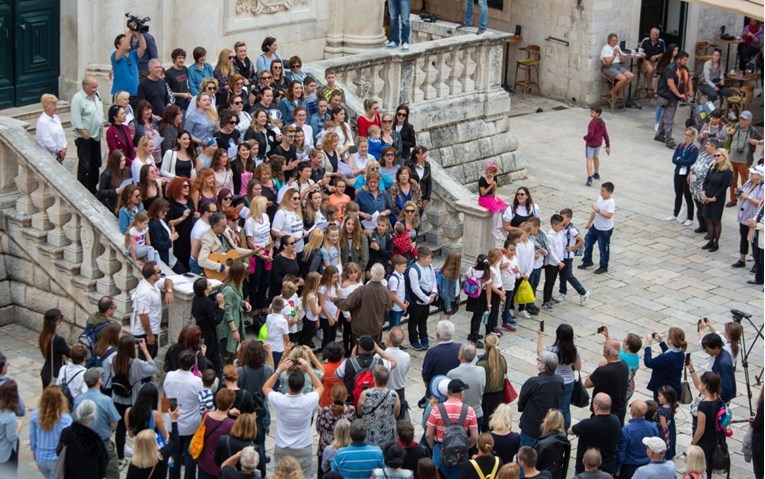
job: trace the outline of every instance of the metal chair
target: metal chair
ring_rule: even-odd
[[[516,92],[519,85],[524,93],[531,92],[532,87],[536,87],[537,94],[541,96],[539,81],[539,68],[541,60],[540,49],[539,45],[530,45],[519,49],[527,51],[527,57],[516,61],[515,83],[513,88]],[[524,79],[518,80],[518,69],[523,70],[524,75]],[[532,69],[535,73],[535,80],[532,76]]]

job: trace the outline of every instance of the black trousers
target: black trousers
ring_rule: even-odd
[[[322,349],[326,347],[329,343],[334,342],[337,333],[338,323],[333,324],[335,325],[330,325],[328,319],[321,316],[320,317],[319,321],[321,329],[323,333],[322,345]]]
[[[763,276],[763,255],[764,251],[757,246],[758,242],[756,237],[752,244],[753,250],[755,273],[754,280],[759,284],[763,284],[764,277]]]
[[[553,289],[560,270],[558,268],[556,265],[544,265],[545,278],[545,282],[543,292],[543,302],[546,303],[552,301]]]
[[[674,204],[674,210],[673,214],[677,217],[680,212],[683,198],[684,198],[687,206],[687,219],[692,220],[693,218],[694,204],[687,179],[687,175],[682,175],[676,174],[674,177],[674,189],[675,193]]]
[[[696,217],[700,228],[705,232],[707,228],[705,219],[703,217],[703,210],[704,204],[699,201],[694,199],[694,202],[696,206]]]
[[[78,163],[77,170],[77,178],[80,183],[88,189],[91,193],[96,194],[99,177],[99,172],[101,165],[101,152],[100,141],[89,139],[78,138],[74,141],[77,148]]]
[[[749,251],[749,240],[748,242],[749,227],[740,223],[739,225],[740,240],[739,253],[742,255],[747,255]]]
[[[316,334],[318,321],[312,321],[304,317],[302,321],[303,326],[301,334],[300,343],[302,345],[310,345],[312,341]]]
[[[408,330],[410,344],[425,344],[429,343],[427,329],[427,321],[429,309],[429,305],[420,305],[413,302],[408,307],[409,315]]]

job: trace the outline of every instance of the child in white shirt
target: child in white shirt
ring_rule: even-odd
[[[405,280],[404,275],[407,265],[407,259],[400,255],[394,255],[391,260],[393,267],[393,271],[388,280],[388,287],[391,293],[392,304],[389,316],[389,321],[390,327],[399,326],[401,321],[401,317],[408,307],[408,303],[405,298]]]
[[[271,307],[272,312],[268,314],[266,321],[267,329],[268,333],[267,340],[271,348],[274,364],[278,365],[284,352],[286,344],[290,343],[289,334],[289,326],[286,317],[282,312],[285,308],[284,300],[278,296],[272,300]]]
[[[153,261],[157,263],[161,261],[159,254],[151,245],[149,234],[149,216],[144,212],[138,212],[135,216],[125,236],[125,243],[126,253],[130,255],[140,266],[146,262]]]
[[[545,260],[545,282],[543,294],[543,302],[542,307],[547,310],[553,310],[553,302],[552,297],[554,285],[559,273],[565,266],[563,259],[565,251],[563,231],[563,226],[564,220],[562,216],[556,214],[551,217],[551,228],[547,234],[548,254]]]
[[[502,284],[506,297],[504,303],[502,314],[502,328],[509,331],[516,331],[516,322],[512,312],[512,299],[516,282],[520,276],[520,272],[518,259],[516,255],[516,245],[510,240],[506,238],[504,246],[503,255],[500,265]]]

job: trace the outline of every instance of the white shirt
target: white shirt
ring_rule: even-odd
[[[294,212],[281,208],[280,207],[275,214],[273,222],[270,230],[288,234],[298,240],[295,246],[296,253],[302,252],[304,247],[303,234],[303,222],[301,217]],[[277,241],[277,246],[281,246],[281,237]]]
[[[81,394],[88,390],[87,384],[84,381],[84,373],[87,369],[82,365],[76,365],[68,361],[60,370],[55,384],[60,386],[67,382],[73,399],[75,399]]]
[[[411,358],[410,354],[395,347],[389,347],[384,351],[388,354],[396,361],[396,368],[390,371],[388,385],[389,389],[396,390],[403,389],[406,385],[406,379],[411,363]]]
[[[337,368],[335,373],[336,377],[340,379],[344,378],[345,374],[345,369],[348,359],[344,359],[341,364]],[[373,356],[378,358],[378,363],[384,366],[388,371],[392,371],[392,364],[389,360],[381,358],[377,353]]]
[[[612,47],[607,43],[602,49],[600,54],[601,60],[607,59],[612,57],[615,51],[615,50],[619,50],[618,45]],[[621,59],[618,53],[611,64],[612,65],[621,64]]]
[[[266,319],[268,335],[267,340],[270,345],[273,352],[284,352],[285,347],[284,338],[289,332],[289,325],[284,315],[280,313],[270,313]]]
[[[318,406],[319,397],[318,393],[314,391],[304,394],[288,395],[273,391],[268,394],[268,401],[275,413],[276,422],[275,443],[276,447],[298,449],[312,446],[313,440],[311,426],[311,419],[314,409]]]
[[[306,122],[301,128],[304,133],[305,142],[304,143],[306,151],[309,151],[314,148],[315,144],[314,141],[314,137],[313,128]],[[297,127],[296,122],[291,125]]]
[[[211,227],[209,223],[199,220],[194,223],[190,236],[192,243],[194,240],[201,241],[204,236]],[[196,260],[198,258],[193,258]]]
[[[503,286],[500,268],[501,261],[494,266],[490,266],[490,270],[492,274],[492,286],[498,290],[502,290]]]
[[[614,228],[613,216],[610,218],[606,218],[601,214],[596,213],[595,216],[593,226],[600,231],[606,231]],[[597,200],[597,207],[602,211],[613,213],[615,210],[615,202],[613,197],[606,200],[599,196]]]
[[[271,237],[270,233],[271,229],[270,220],[267,215],[268,214],[263,213],[259,221],[251,217],[247,219],[244,226],[245,234],[247,238],[252,238],[253,243],[257,246],[261,247],[264,246],[271,241]]]
[[[519,275],[512,272],[514,267],[518,267],[518,260],[517,255],[510,259],[503,255],[500,266],[508,265],[508,267],[504,269],[501,269],[502,286],[505,291],[513,291],[514,289],[515,282]]]
[[[405,300],[405,280],[402,274],[394,271],[391,275],[388,282],[388,287],[391,292],[396,294],[397,298],[404,302]],[[402,308],[395,303],[392,303],[392,310],[397,312],[402,311]]]
[[[331,317],[326,319],[334,319],[338,310],[336,305],[331,298],[338,298],[338,288],[334,286],[330,287],[322,286],[318,289],[320,294],[324,295],[324,300],[321,305]],[[325,317],[325,313],[321,312],[321,317]]]
[[[513,212],[512,206],[506,208],[502,216],[503,221],[510,223],[513,219],[516,214],[522,216],[529,216],[540,217],[540,210],[537,204],[532,204],[531,207],[524,205],[519,205],[516,211]]]
[[[295,292],[291,297],[285,300],[285,306],[281,313],[285,318],[289,318],[292,320],[294,320],[296,316],[299,320],[304,314],[301,298]],[[289,333],[297,333],[299,321],[297,323],[289,327]]]
[[[565,248],[572,247],[577,244],[577,238],[580,233],[576,227],[572,224],[570,222],[568,226],[562,230],[564,240],[564,254],[563,258],[568,259],[573,258],[575,254],[574,251],[566,251]]]
[[[203,387],[202,380],[191,372],[179,369],[177,370],[168,372],[165,377],[163,388],[166,397],[177,399],[177,403],[180,408],[180,415],[178,421],[178,429],[179,435],[184,436],[193,435],[201,423],[199,395]]]
[[[139,315],[144,314],[148,315],[151,332],[156,335],[160,333],[160,329],[162,314],[162,302],[161,291],[157,284],[152,285],[145,279],[141,279],[132,297],[133,301],[134,315],[132,319],[131,333],[135,336],[147,334],[142,325]]]
[[[314,293],[310,293],[306,299],[307,303],[309,303],[305,305],[305,318],[310,321],[315,322],[319,320],[319,314],[314,314],[311,308],[314,306],[318,309],[318,295]]]
[[[138,184],[140,177],[140,172],[143,166],[148,165],[155,165],[155,161],[151,155],[147,157],[146,161],[141,160],[141,158],[137,156],[133,159],[131,166],[131,172],[132,176],[133,184]]]
[[[518,259],[520,272],[528,278],[531,274],[534,268],[534,245],[529,239],[525,242],[521,242],[516,245],[516,256]]]
[[[51,117],[43,112],[38,118],[36,129],[36,135],[38,143],[52,154],[57,155],[59,150],[67,147],[67,141],[63,127],[59,117],[55,114]]]
[[[556,265],[563,260],[563,256],[565,252],[565,245],[564,247],[565,239],[565,230],[557,232],[551,228],[547,233],[548,245],[548,254],[545,263],[547,265]]]

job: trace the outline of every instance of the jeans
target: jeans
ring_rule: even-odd
[[[520,434],[520,446],[522,447],[526,446],[531,447],[536,440],[536,439],[525,433],[525,432],[521,431]]]
[[[567,431],[571,424],[570,405],[575,382],[569,382],[571,383],[564,384],[564,389],[561,394],[560,405],[560,409],[564,417],[565,427]]]
[[[433,454],[432,458],[435,465],[441,473],[445,479],[459,479],[461,475],[462,469],[462,465],[452,467],[448,467],[443,464],[441,456],[441,452],[442,446],[440,442],[436,442],[433,447]]]
[[[720,87],[718,91],[711,87],[705,83],[703,83],[699,86],[699,90],[708,98],[708,100],[713,102],[717,100],[720,96],[727,97],[731,96],[732,93],[729,88],[725,87]]]
[[[479,7],[480,11],[479,22],[479,28],[484,29],[486,28],[488,20],[488,5],[487,0],[478,0]],[[465,0],[465,13],[464,17],[463,24],[468,26],[472,26],[473,22],[473,15],[474,9],[473,0]]]
[[[586,289],[582,286],[578,280],[573,274],[573,258],[563,259],[565,265],[564,269],[560,271],[560,277],[559,292],[564,295],[567,294],[567,283],[570,283],[571,285],[578,294],[582,295],[586,293]]]
[[[388,8],[390,17],[391,33],[390,41],[395,43],[398,45],[405,43],[409,43],[410,31],[410,25],[409,21],[411,6],[411,0],[388,0]],[[401,22],[401,31],[399,36],[399,19]]]
[[[397,311],[391,310],[389,313],[389,323],[390,327],[399,326],[401,323],[401,319],[403,312],[404,311]]]
[[[54,475],[56,468],[57,461],[53,461],[45,462],[35,461],[38,469],[41,473],[45,479],[55,479]]]
[[[168,475],[169,479],[180,479],[181,465],[185,467],[184,479],[195,479],[196,474],[196,463],[188,452],[188,448],[193,437],[193,434],[186,436],[179,436],[177,445],[173,451],[172,456],[174,463],[174,467],[169,469]]]
[[[505,292],[506,298],[503,304],[502,316],[501,317],[503,323],[516,324],[515,318],[512,313],[513,305],[513,301],[514,289],[507,290],[506,288]]]
[[[608,268],[610,251],[610,240],[613,230],[613,229],[601,231],[593,227],[591,227],[585,237],[585,248],[583,258],[583,264],[592,263],[593,247],[596,241],[598,245],[600,259],[599,262],[600,267]]]

